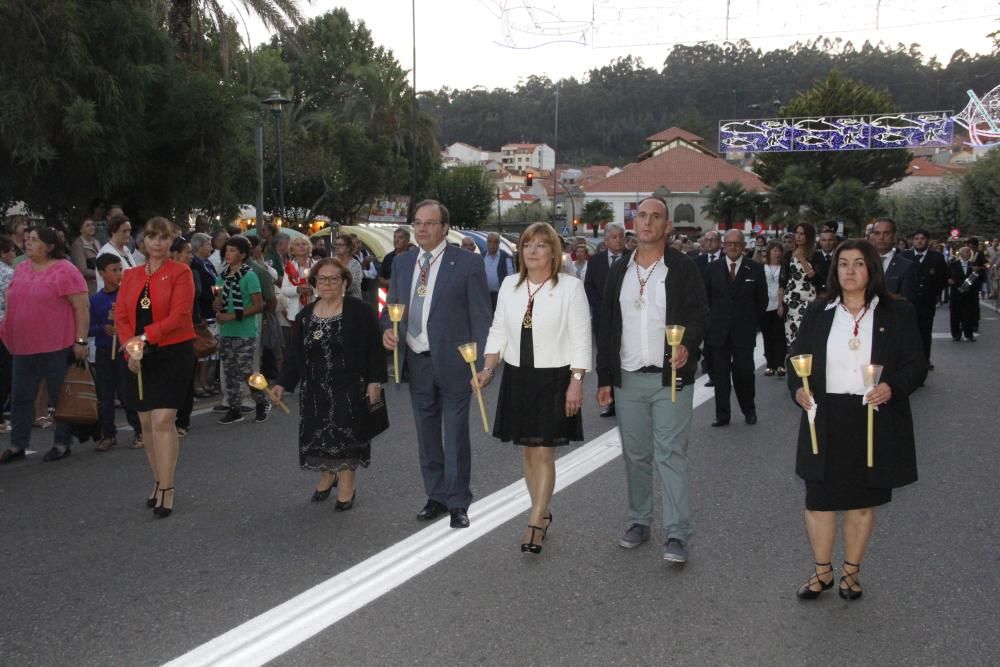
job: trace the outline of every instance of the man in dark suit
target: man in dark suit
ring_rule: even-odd
[[[917,266],[917,299],[915,303],[916,315],[929,370],[934,368],[930,361],[933,324],[939,297],[947,285],[949,274],[947,263],[942,254],[928,248],[930,238],[927,230],[921,229],[914,232],[911,238],[912,248],[902,254]]]
[[[484,265],[481,257],[448,244],[449,216],[447,208],[432,199],[416,204],[413,225],[418,250],[395,256],[387,301],[405,305],[405,316],[399,328],[406,336],[397,342],[387,312],[382,313],[383,345],[390,350],[403,346],[410,375],[409,387],[416,428],[423,481],[428,500],[416,518],[428,522],[449,511],[452,529],[469,527],[468,509],[473,497],[470,487],[471,457],[469,428],[470,370],[457,349],[460,344],[475,342],[481,355],[492,319]],[[482,368],[482,355],[477,365]]]
[[[886,286],[891,293],[901,296],[915,306],[917,302],[917,269],[916,265],[896,250],[896,222],[890,218],[879,218],[874,224],[869,239],[881,256],[885,273]]]
[[[755,404],[754,351],[759,320],[766,310],[768,301],[767,286],[763,266],[743,256],[745,242],[742,231],[730,230],[725,233],[723,248],[726,260],[711,264],[705,272],[706,293],[710,309],[709,322],[705,337],[705,345],[712,350],[716,418],[712,427],[727,426],[730,422],[730,392],[732,383],[747,425],[757,424]]]
[[[816,285],[817,295],[825,291],[832,260],[832,256],[838,242],[835,223],[826,223],[820,233],[818,240],[818,248],[811,263],[816,273],[815,287]]]
[[[618,543],[623,548],[634,549],[650,539],[653,514],[653,467],[658,470],[662,492],[662,524],[666,539],[662,558],[676,564],[689,560],[688,540],[692,534],[687,451],[693,412],[693,384],[698,352],[708,313],[703,284],[693,260],[669,246],[670,223],[666,201],[653,195],[639,203],[635,224],[638,245],[636,251],[611,266],[602,303],[597,359],[598,403],[603,406],[610,402],[612,385],[616,388],[617,414],[628,489],[628,526]],[[675,355],[666,343],[665,326],[681,325],[686,328]],[[671,367],[675,368],[681,390],[671,399]]]
[[[980,286],[986,281],[988,271],[986,255],[980,251],[978,238],[972,237],[965,243],[971,252],[970,259],[979,276]],[[973,307],[974,311],[974,322],[973,329],[978,335],[979,329],[979,324],[981,317],[981,311],[978,294]]]
[[[981,279],[975,267],[973,254],[969,247],[962,247],[958,253],[958,259],[952,262],[949,268],[949,276],[948,283],[950,287],[950,327],[953,340],[958,343],[963,335],[971,342],[975,342],[974,330],[976,319],[976,309],[979,299],[978,294],[981,283]]]
[[[625,252],[625,230],[619,223],[608,223],[605,229],[605,242],[606,250],[597,253],[589,259],[584,280],[584,285],[590,308],[592,329],[595,340],[598,334],[599,324],[599,315],[602,310],[603,296],[609,269]],[[603,417],[612,417],[616,415],[613,397],[611,403],[599,414]]]
[[[701,237],[700,244],[703,251],[701,255],[694,258],[695,263],[704,279],[708,266],[722,259],[721,244],[721,235],[716,231],[708,231]],[[707,345],[704,347],[701,368],[702,372],[710,377],[705,386],[714,387],[712,351]]]

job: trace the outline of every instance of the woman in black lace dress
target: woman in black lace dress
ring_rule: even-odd
[[[304,307],[295,318],[289,350],[279,383],[273,387],[274,398],[280,400],[285,388],[294,388],[301,379],[303,385],[300,396],[299,459],[302,468],[321,472],[321,478],[312,498],[313,502],[326,500],[334,487],[338,489],[335,511],[351,510],[356,495],[354,473],[358,466],[367,467],[370,461],[370,442],[359,437],[358,431],[362,417],[381,396],[381,383],[388,378],[377,319],[371,307],[362,300],[344,296],[351,283],[351,271],[334,258],[325,258],[313,266],[308,279],[319,295],[318,300]]]

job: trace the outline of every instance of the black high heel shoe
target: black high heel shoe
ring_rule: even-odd
[[[168,491],[173,491],[174,487],[167,488],[161,489],[159,491],[160,496],[159,503],[153,510],[154,515],[158,518],[167,518],[172,512],[172,507],[169,508],[164,506],[165,500],[165,493]]]
[[[157,495],[159,487],[158,481],[155,481],[155,485],[153,493],[151,497],[146,500],[146,507],[151,508],[155,508],[157,499]]]
[[[815,599],[820,596],[823,592],[830,589],[833,585],[833,572],[832,563],[829,562],[825,563],[815,563],[817,568],[829,568],[822,572],[815,572],[806,583],[801,586],[797,592],[797,597],[800,599],[810,600]],[[832,576],[828,582],[825,582],[820,578],[828,574]],[[822,587],[818,590],[812,588],[817,584]]]
[[[838,591],[840,597],[846,600],[851,601],[861,598],[863,593],[856,575],[860,572],[860,565],[844,561],[842,565],[856,568],[854,572],[848,572],[842,568],[843,575],[840,579],[840,585]],[[854,587],[857,587],[856,591]]]
[[[350,500],[348,501],[343,501],[337,500],[335,504],[334,510],[338,512],[348,511],[353,508],[355,500],[356,494],[356,489],[355,489]]]
[[[543,533],[542,538],[544,542],[545,537],[546,539],[548,529],[550,528],[553,522],[553,514],[550,510],[547,516],[542,518],[547,522],[545,526],[542,531]]]
[[[531,530],[531,535],[528,543],[521,543],[521,551],[524,553],[540,554],[542,550],[541,540],[544,540],[545,529],[534,525],[527,525]],[[535,540],[536,532],[541,533],[542,537],[536,544]]]
[[[319,502],[327,500],[333,488],[337,487],[339,482],[339,475],[335,475],[333,483],[326,489],[322,491],[318,490],[315,490],[311,498],[312,502]]]

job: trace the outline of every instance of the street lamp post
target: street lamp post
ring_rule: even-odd
[[[284,219],[284,194],[283,171],[283,163],[282,148],[280,126],[280,117],[283,105],[291,101],[275,90],[270,96],[262,101],[269,105],[274,116],[277,160],[278,178],[278,194],[277,211],[279,218]]]

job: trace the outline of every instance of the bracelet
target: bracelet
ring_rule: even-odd
[[[74,344],[83,346],[87,346],[87,344],[88,344],[86,340],[81,338],[77,338],[79,339],[75,339]]]
[[[494,376],[495,369],[490,367],[484,367],[484,369],[483,370],[489,373],[490,377]]]

